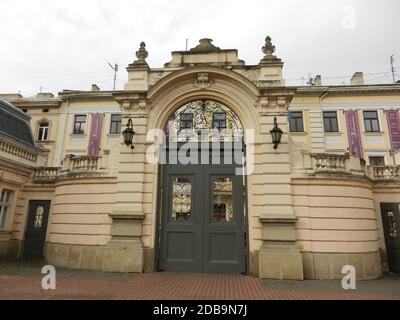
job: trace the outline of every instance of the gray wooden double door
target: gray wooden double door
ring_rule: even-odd
[[[222,273],[246,273],[246,239],[244,209],[244,197],[243,176],[235,175],[235,165],[163,165],[163,172],[162,211],[160,228],[159,263],[159,271]]]

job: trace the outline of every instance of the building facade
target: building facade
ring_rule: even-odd
[[[141,44],[134,62],[127,67],[128,81],[122,91],[102,91],[95,85],[88,91],[63,91],[56,97],[48,93],[26,98],[19,95],[3,94],[0,98],[25,112],[24,117],[29,117],[35,143],[31,146],[38,155],[28,164],[13,148],[4,147],[8,139],[1,135],[0,192],[5,192],[0,205],[8,208],[0,228],[1,256],[44,256],[49,263],[57,266],[118,272],[188,271],[195,272],[244,273],[272,279],[330,279],[342,277],[342,266],[354,265],[359,279],[374,279],[380,277],[383,269],[399,272],[400,254],[398,248],[400,187],[400,128],[398,111],[400,104],[400,85],[364,85],[362,73],[355,73],[350,86],[323,86],[319,76],[312,87],[287,87],[282,76],[283,61],[277,57],[271,39],[267,37],[259,65],[245,65],[235,49],[221,49],[213,45],[211,39],[201,39],[199,45],[188,51],[172,51],[172,59],[161,68],[150,68],[146,61],[148,54],[145,44]],[[128,123],[133,126],[132,147],[123,143]],[[282,131],[281,141],[272,142],[271,131],[277,125]]]

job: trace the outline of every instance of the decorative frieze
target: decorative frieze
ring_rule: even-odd
[[[273,97],[261,97],[258,104],[259,108],[259,114],[262,115],[284,115],[287,113],[288,107],[288,102],[286,96],[275,96],[277,97],[271,96]]]

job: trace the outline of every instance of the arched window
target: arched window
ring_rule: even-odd
[[[170,119],[167,125],[166,131],[169,141],[199,141],[228,140],[242,141],[243,135],[243,130],[240,121],[234,112],[226,106],[216,101],[201,100],[188,103],[177,110]]]
[[[41,122],[39,123],[38,132],[38,141],[46,141],[48,140],[49,126],[49,122]]]

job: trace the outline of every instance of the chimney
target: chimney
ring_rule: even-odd
[[[364,79],[363,72],[356,72],[353,76],[351,80],[351,85],[364,85]]]
[[[317,75],[314,79],[314,85],[317,86],[322,86],[322,82],[321,75]]]
[[[38,92],[37,97],[50,98],[54,98],[54,95],[52,93],[48,93],[42,92],[40,93],[39,94]]]
[[[92,84],[91,91],[100,91],[100,89],[96,84]]]

